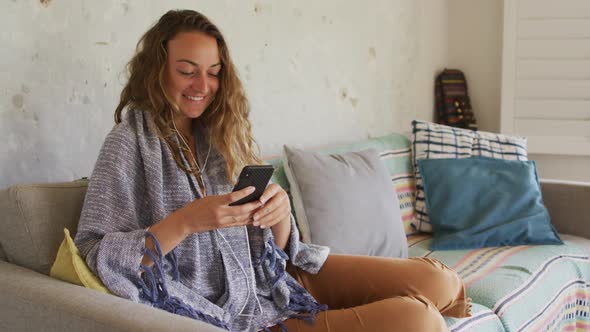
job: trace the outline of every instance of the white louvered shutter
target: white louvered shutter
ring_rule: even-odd
[[[522,135],[529,138],[529,153],[580,155],[590,155],[590,0],[504,0],[504,25],[503,44],[501,132],[507,134]]]

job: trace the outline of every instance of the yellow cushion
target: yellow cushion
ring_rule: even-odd
[[[75,284],[106,293],[112,294],[104,285],[98,277],[94,275],[80,255],[78,250],[73,241],[67,228],[64,228],[65,237],[59,248],[57,256],[53,265],[50,271],[50,276],[61,280]]]

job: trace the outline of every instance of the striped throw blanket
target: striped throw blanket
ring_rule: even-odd
[[[451,331],[575,331],[590,331],[590,260],[587,252],[573,243],[566,240],[564,245],[517,246],[511,247],[494,247],[469,250],[434,251],[428,249],[432,236],[422,233],[408,237],[409,253],[410,257],[425,256],[438,259],[457,271],[466,284],[468,296],[472,298],[474,303],[472,317],[460,319],[446,318]]]

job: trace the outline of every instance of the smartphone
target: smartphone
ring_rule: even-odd
[[[259,199],[266,188],[274,171],[274,167],[271,165],[248,165],[243,168],[239,176],[238,181],[232,191],[237,191],[245,188],[249,186],[254,186],[255,190],[253,193],[239,200],[228,204],[231,206],[239,205],[251,202]]]

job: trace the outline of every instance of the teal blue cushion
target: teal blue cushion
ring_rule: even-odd
[[[460,159],[430,159],[418,161],[418,166],[424,182],[426,203],[432,223],[434,238],[430,248],[434,250],[461,249],[501,246],[535,244],[563,244],[551,223],[548,212],[543,203],[534,161],[518,161],[476,157]]]

